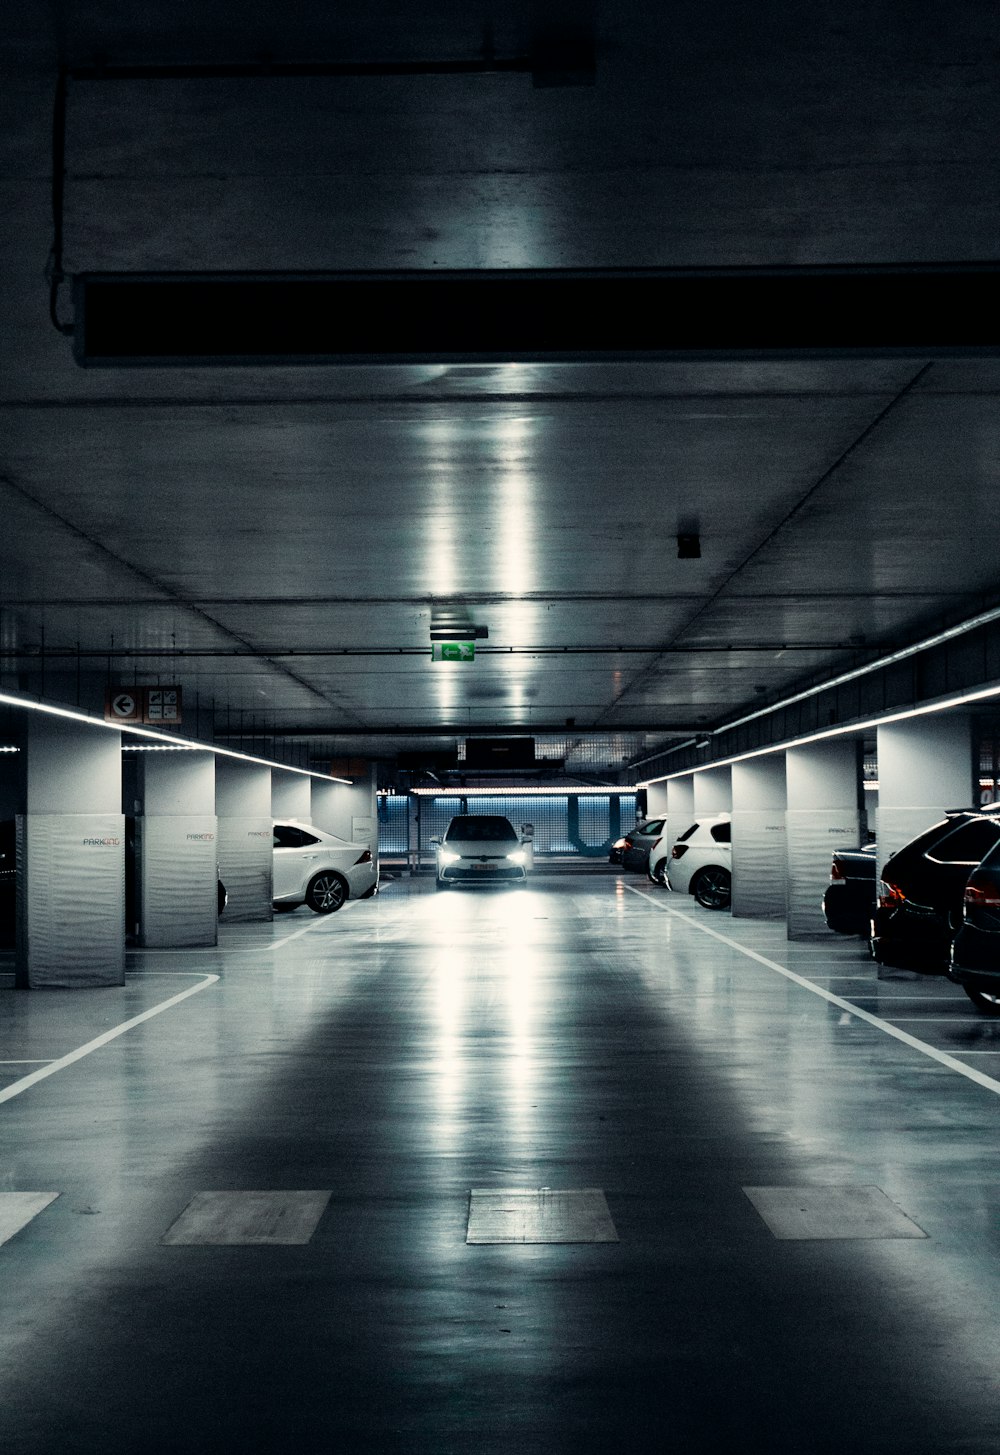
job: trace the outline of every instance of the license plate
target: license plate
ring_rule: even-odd
[[[474,871],[483,872],[492,872],[493,866],[489,864],[475,863],[471,867]]]

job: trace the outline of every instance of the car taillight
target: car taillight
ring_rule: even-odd
[[[882,880],[880,884],[879,906],[883,908],[889,908],[904,903],[906,896],[898,885],[890,881]]]
[[[974,876],[966,886],[964,893],[964,901],[966,905],[974,907],[995,908],[1000,908],[1000,888],[993,881],[985,879],[976,882]]]
[[[633,841],[626,836],[622,843],[622,847],[625,849],[628,849],[634,846]]]
[[[679,859],[687,852],[688,846],[686,843],[678,843],[673,845],[671,852],[671,857],[675,860]]]
[[[835,858],[832,863],[830,875],[831,882],[838,881],[842,881],[846,878],[842,866]]]
[[[355,862],[355,864],[369,863],[372,862],[372,855],[369,850],[365,850],[359,858]]]

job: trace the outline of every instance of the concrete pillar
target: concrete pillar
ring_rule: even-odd
[[[966,715],[944,714],[880,726],[877,731],[877,751],[879,782],[878,805],[878,873],[890,855],[942,817],[945,809],[967,807],[978,802],[978,784],[974,793],[973,753],[971,723]]]
[[[693,805],[695,818],[712,816],[732,811],[732,793],[731,770],[728,766],[723,768],[711,768],[695,771],[693,775]]]
[[[121,733],[52,717],[30,713],[26,733],[25,787],[27,812],[17,817],[17,856],[18,860],[16,984],[22,988],[123,986],[125,963],[124,884],[125,864],[125,822],[122,807]]]
[[[668,813],[668,807],[669,785],[667,781],[651,784],[646,791],[647,806],[646,811],[646,819],[652,819],[666,817]]]
[[[312,800],[313,822],[320,828],[349,842],[365,845],[377,857],[378,839],[378,828],[376,794],[377,780],[375,765],[371,764],[364,777],[358,776],[351,785],[338,784],[320,779],[313,779]]]
[[[783,754],[732,764],[732,847],[733,869],[732,911],[733,917],[782,918],[786,912],[786,774]]]
[[[693,776],[688,775],[682,778],[669,780],[667,798],[667,820],[664,833],[668,847],[672,846],[674,839],[695,821]]]
[[[788,749],[785,755],[787,799],[786,830],[788,864],[787,885],[787,933],[789,940],[822,939],[831,933],[825,924],[821,904],[835,849],[857,847],[860,840],[860,770],[858,745],[852,739],[835,739]]]
[[[172,947],[210,946],[217,943],[219,856],[218,828],[215,810],[215,757],[207,751],[172,752],[138,754],[137,788],[142,811],[136,820],[136,874],[140,943],[147,947]]]
[[[312,823],[312,796],[311,791],[313,780],[305,774],[288,772],[280,769],[272,769],[271,799],[273,818],[277,820],[289,820],[305,823]]]
[[[220,874],[230,896],[225,915],[227,921],[266,921],[273,919],[272,896],[273,860],[273,820],[271,812],[271,771],[270,767],[219,757],[216,762],[216,808],[218,819]]]
[[[16,862],[16,815],[23,812],[25,800],[24,776],[25,752],[21,747],[17,752],[0,752],[0,948],[9,950],[15,948],[16,899],[14,877]],[[11,739],[0,746],[20,746]]]

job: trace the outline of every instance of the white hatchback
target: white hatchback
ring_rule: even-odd
[[[305,902],[315,913],[330,913],[342,907],[349,897],[366,898],[374,894],[378,886],[378,865],[367,845],[350,843],[308,824],[287,820],[273,825],[273,905],[278,910],[293,909]]]
[[[697,820],[674,840],[668,852],[665,838],[660,838],[650,851],[648,873],[650,878],[677,892],[692,894],[697,902],[710,909],[727,909],[731,902],[731,818],[728,813]]]
[[[470,814],[453,817],[442,840],[432,839],[436,854],[436,889],[443,890],[455,884],[526,883],[530,848],[525,848],[509,820],[504,815]]]

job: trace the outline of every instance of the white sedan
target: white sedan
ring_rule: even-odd
[[[349,897],[366,898],[374,894],[378,886],[378,865],[367,845],[350,843],[308,824],[287,820],[273,825],[273,905],[278,910],[293,909],[305,902],[315,913],[330,913],[342,907]]]

